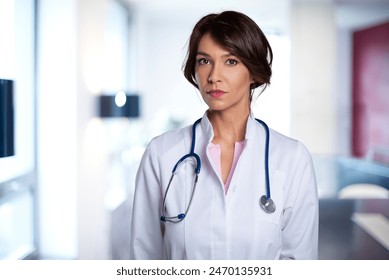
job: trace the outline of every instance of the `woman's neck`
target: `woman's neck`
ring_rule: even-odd
[[[247,112],[231,113],[223,111],[212,111],[208,110],[207,115],[212,125],[214,133],[214,137],[212,141],[215,144],[229,143],[232,144],[236,142],[239,142],[245,139],[247,121],[250,113],[250,110],[245,111]]]

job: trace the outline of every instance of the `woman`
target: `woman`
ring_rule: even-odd
[[[209,108],[200,120],[192,126],[166,133],[152,140],[145,151],[137,174],[132,223],[131,242],[131,258],[138,259],[317,259],[318,236],[318,201],[315,177],[310,154],[301,143],[268,129],[266,125],[255,119],[250,110],[250,105],[254,89],[270,84],[272,56],[271,48],[261,29],[246,15],[231,10],[218,14],[211,14],[204,17],[196,24],[191,35],[184,71],[185,77],[198,89]],[[171,177],[173,166],[175,176]]]

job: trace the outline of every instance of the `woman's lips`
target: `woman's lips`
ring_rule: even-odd
[[[218,98],[222,96],[225,92],[221,90],[209,90],[211,91],[207,91],[207,92],[210,96],[214,98]]]

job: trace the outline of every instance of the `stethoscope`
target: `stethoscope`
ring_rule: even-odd
[[[201,119],[200,117],[192,126],[192,137],[191,148],[189,153],[180,158],[174,166],[172,172],[168,185],[164,194],[161,212],[162,214],[160,220],[163,222],[168,222],[177,223],[181,221],[186,217],[191,205],[197,184],[199,175],[201,168],[201,160],[199,156],[194,152],[195,148],[196,136],[196,128]],[[182,162],[189,158],[194,158],[196,162],[195,169],[195,177],[194,184],[188,205],[185,212],[181,213],[176,216],[166,216],[166,200],[169,190],[177,169]],[[270,134],[269,129],[266,123],[261,120],[255,119],[266,129],[265,156],[265,167],[266,189],[266,195],[261,196],[259,203],[261,207],[265,212],[270,214],[275,212],[276,206],[274,202],[271,198],[270,190],[269,167],[269,150]]]

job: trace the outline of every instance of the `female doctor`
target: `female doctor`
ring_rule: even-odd
[[[195,124],[178,130],[168,132],[153,139],[146,148],[137,175],[133,210],[130,251],[132,259],[316,259],[318,255],[318,200],[315,176],[310,154],[301,143],[269,129],[265,123],[255,119],[250,109],[254,89],[260,87],[264,88],[270,83],[272,56],[272,50],[264,34],[254,21],[245,15],[234,11],[228,11],[218,14],[210,14],[202,18],[195,26],[191,35],[184,70],[185,77],[198,89],[209,108]]]

